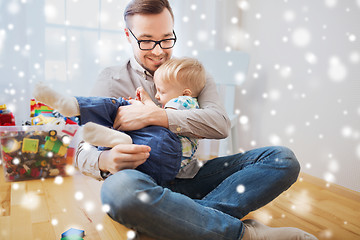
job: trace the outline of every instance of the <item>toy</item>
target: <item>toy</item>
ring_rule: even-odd
[[[11,138],[6,141],[2,139],[1,142],[3,149],[4,152],[7,153],[11,153],[16,151],[20,149],[22,141],[18,142],[15,138]]]
[[[75,149],[69,147],[72,138],[74,137],[78,127],[77,123],[78,119],[63,118],[60,114],[49,107],[33,99],[30,101],[31,121],[26,121],[26,126],[20,127],[12,127],[15,123],[12,113],[7,110],[5,104],[0,106],[0,138],[1,148],[0,155],[3,162],[5,177],[8,181],[35,179],[51,176],[66,176],[67,174],[65,170],[66,166],[72,164],[75,153]],[[40,126],[30,126],[32,125],[42,125]]]
[[[72,236],[65,237],[60,239],[63,240],[83,240],[83,238],[79,236],[75,235],[70,235]]]
[[[65,156],[67,149],[65,145],[64,147],[62,141],[56,138],[54,140],[54,138],[50,136],[46,136],[45,139],[46,142],[45,143],[44,149],[47,150],[51,151],[58,154],[60,156]]]
[[[73,159],[75,155],[75,149],[73,148],[68,148],[66,156],[66,164],[70,165],[71,164]]]
[[[42,103],[38,102],[34,99],[31,99],[30,102],[30,117],[35,117],[41,114],[47,116],[52,116],[53,118],[52,112],[53,114],[54,109],[53,109],[46,105]]]
[[[0,105],[0,126],[15,126],[15,119],[13,113],[6,109],[6,104],[2,104],[4,105]]]
[[[13,158],[4,152],[2,156],[3,160],[7,162],[7,161],[11,161]]]
[[[53,122],[57,119],[55,117],[51,117],[47,116],[47,117],[43,115],[39,115],[37,116],[32,118],[31,121],[31,125],[42,125]]]
[[[1,153],[5,172],[5,176],[8,181],[35,179],[50,176],[67,175],[65,169],[68,164],[72,164],[73,157],[75,154],[75,148],[69,148],[69,144],[77,129],[77,125],[69,126],[49,126],[45,127],[45,126],[15,127],[1,127]]]
[[[23,141],[22,148],[22,152],[29,153],[37,153],[38,151],[39,141],[38,139],[24,138]]]
[[[76,228],[70,228],[70,229],[61,234],[61,240],[67,240],[84,239],[82,238],[86,235],[85,234],[84,230],[74,229]]]
[[[34,99],[31,99],[30,102],[30,109],[31,125],[43,125],[49,123],[51,123],[57,121],[57,119],[54,114],[54,109],[53,109],[46,105],[42,103],[38,102]]]
[[[65,123],[68,124],[74,125],[78,124],[79,120],[77,117],[73,117],[71,118],[65,117],[64,120],[65,118]]]

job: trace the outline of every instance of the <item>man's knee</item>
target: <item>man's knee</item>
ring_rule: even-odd
[[[300,170],[300,166],[298,161],[293,151],[287,147],[283,146],[272,146],[270,147],[266,147],[264,152],[263,153],[263,158],[267,160],[265,161],[273,166],[273,167],[286,170],[290,173],[298,175],[298,174]]]
[[[288,175],[295,177],[295,181],[300,171],[300,165],[293,151],[287,147],[283,146],[275,146],[271,148],[273,149],[271,150],[275,151],[276,156],[275,161],[279,161],[282,167],[283,166],[286,170],[287,168]]]

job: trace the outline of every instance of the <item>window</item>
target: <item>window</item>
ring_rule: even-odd
[[[99,73],[103,68],[117,64],[126,58],[127,41],[123,32],[124,25],[123,14],[127,1],[96,0],[50,0],[30,1],[8,1],[0,4],[0,68],[1,80],[0,85],[2,93],[0,97],[0,104],[5,104],[14,112],[17,124],[29,118],[29,101],[31,97],[32,83],[38,81],[44,81],[49,83],[55,88],[73,95],[88,95],[91,88],[82,86],[91,86]]]

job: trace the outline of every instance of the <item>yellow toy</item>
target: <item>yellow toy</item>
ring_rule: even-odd
[[[24,138],[23,139],[22,152],[27,153],[36,153],[38,152],[39,140],[40,139]]]

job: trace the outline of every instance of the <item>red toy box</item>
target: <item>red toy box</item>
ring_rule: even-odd
[[[1,160],[3,165],[6,181],[15,181],[46,178],[47,177],[64,176],[68,175],[68,169],[71,169],[75,152],[75,147],[73,141],[72,142],[79,125],[63,125],[48,124],[37,126],[0,126],[1,155]]]

